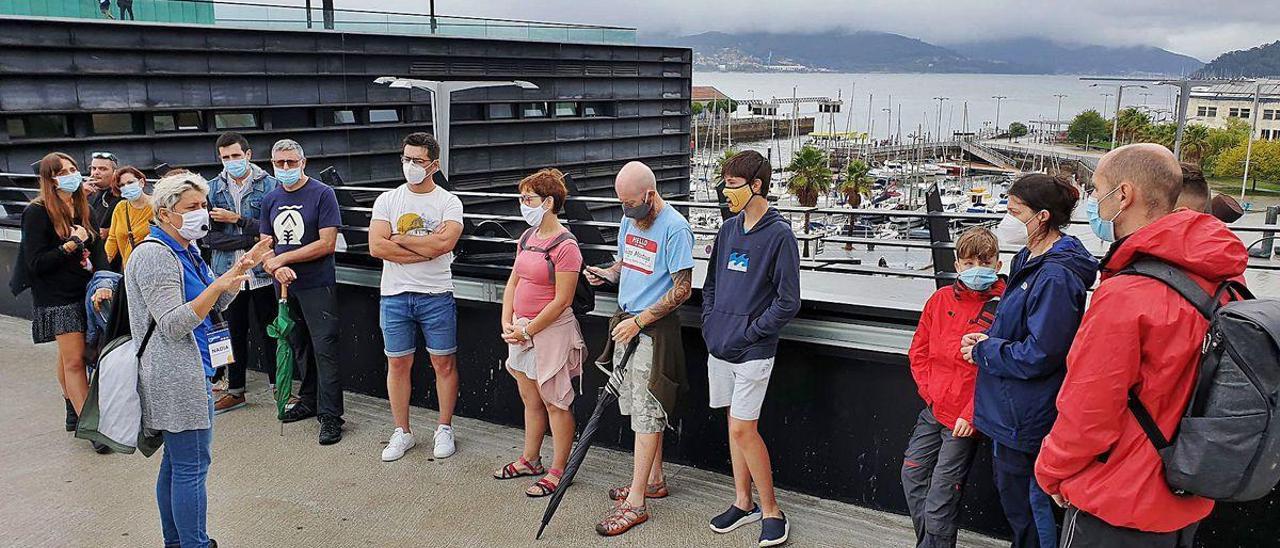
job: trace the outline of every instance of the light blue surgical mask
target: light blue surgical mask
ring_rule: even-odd
[[[74,193],[80,189],[83,181],[83,176],[78,172],[73,172],[68,174],[55,177],[58,189],[70,193]]]
[[[275,168],[274,175],[279,182],[285,185],[291,185],[297,183],[300,179],[302,171],[301,167],[287,169]]]
[[[1086,212],[1090,225],[1091,229],[1095,235],[1105,242],[1112,242],[1116,241],[1114,221],[1123,210],[1118,211],[1110,220],[1100,218],[1099,207],[1100,201],[1105,200],[1117,191],[1119,188],[1118,186],[1099,199],[1091,196],[1086,200]]]
[[[958,278],[963,284],[971,289],[978,291],[983,291],[991,287],[998,279],[998,274],[995,269],[988,267],[976,266],[959,273]]]
[[[132,202],[138,199],[143,194],[143,190],[140,184],[136,182],[131,182],[120,187],[121,196],[126,200]]]
[[[239,158],[241,159],[236,159],[224,161],[223,165],[228,174],[237,179],[244,177],[249,170],[249,162],[247,158]]]

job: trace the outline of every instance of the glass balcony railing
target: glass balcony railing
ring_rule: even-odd
[[[201,24],[240,28],[276,30],[330,30],[402,35],[435,35],[494,39],[589,43],[636,44],[636,30],[632,28],[547,22],[450,16],[437,16],[433,19],[430,15],[366,10],[338,9],[327,12],[320,7],[282,6],[261,3],[206,0],[112,0],[106,13],[102,11],[98,0],[0,0],[0,15],[92,19],[119,19],[164,23]]]

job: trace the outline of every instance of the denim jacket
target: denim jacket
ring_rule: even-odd
[[[106,331],[111,312],[112,300],[102,303],[100,311],[94,309],[92,298],[96,291],[103,288],[117,291],[122,276],[117,273],[105,270],[100,270],[94,273],[87,287],[84,305],[87,319],[86,345],[91,348],[97,347],[99,337]]]
[[[264,196],[279,185],[278,181],[264,170],[250,162],[250,175],[248,184],[253,186],[241,197],[239,209],[233,202],[233,198],[228,186],[233,183],[225,170],[209,182],[208,204],[210,209],[219,208],[240,212],[240,221],[236,223],[211,222],[210,232],[201,243],[212,250],[211,268],[218,275],[227,272],[234,263],[238,251],[249,250],[259,239],[260,204]],[[251,271],[255,279],[270,283],[271,277],[260,266]]]

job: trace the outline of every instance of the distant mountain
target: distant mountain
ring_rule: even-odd
[[[1192,57],[1153,47],[1112,47],[1092,45],[1071,45],[1038,38],[1018,38],[1005,40],[974,42],[950,45],[952,49],[968,57],[1006,63],[1028,72],[1051,74],[1097,74],[1112,75],[1135,74],[1150,74],[1180,76],[1190,74],[1203,66],[1203,62]]]
[[[1013,67],[1006,63],[972,59],[952,50],[898,34],[866,31],[831,31],[820,33],[749,33],[733,34],[712,32],[680,37],[653,35],[643,37],[643,41],[688,47],[705,56],[727,51],[740,53],[762,61],[765,66],[772,60],[781,59],[818,69],[854,72],[919,72],[944,73],[1029,72],[1021,67]]]
[[[1272,43],[1245,50],[1240,50],[1224,53],[1206,65],[1196,73],[1196,77],[1280,77],[1280,40]]]

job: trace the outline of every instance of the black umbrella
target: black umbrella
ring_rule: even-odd
[[[591,416],[581,432],[577,445],[571,453],[557,488],[550,498],[541,523],[536,536],[539,539],[558,507],[566,491],[584,460],[598,427],[605,408],[617,400],[619,395],[619,387],[623,373],[638,343],[639,334],[626,345],[621,361],[615,367],[609,379],[599,393],[596,405]]]

